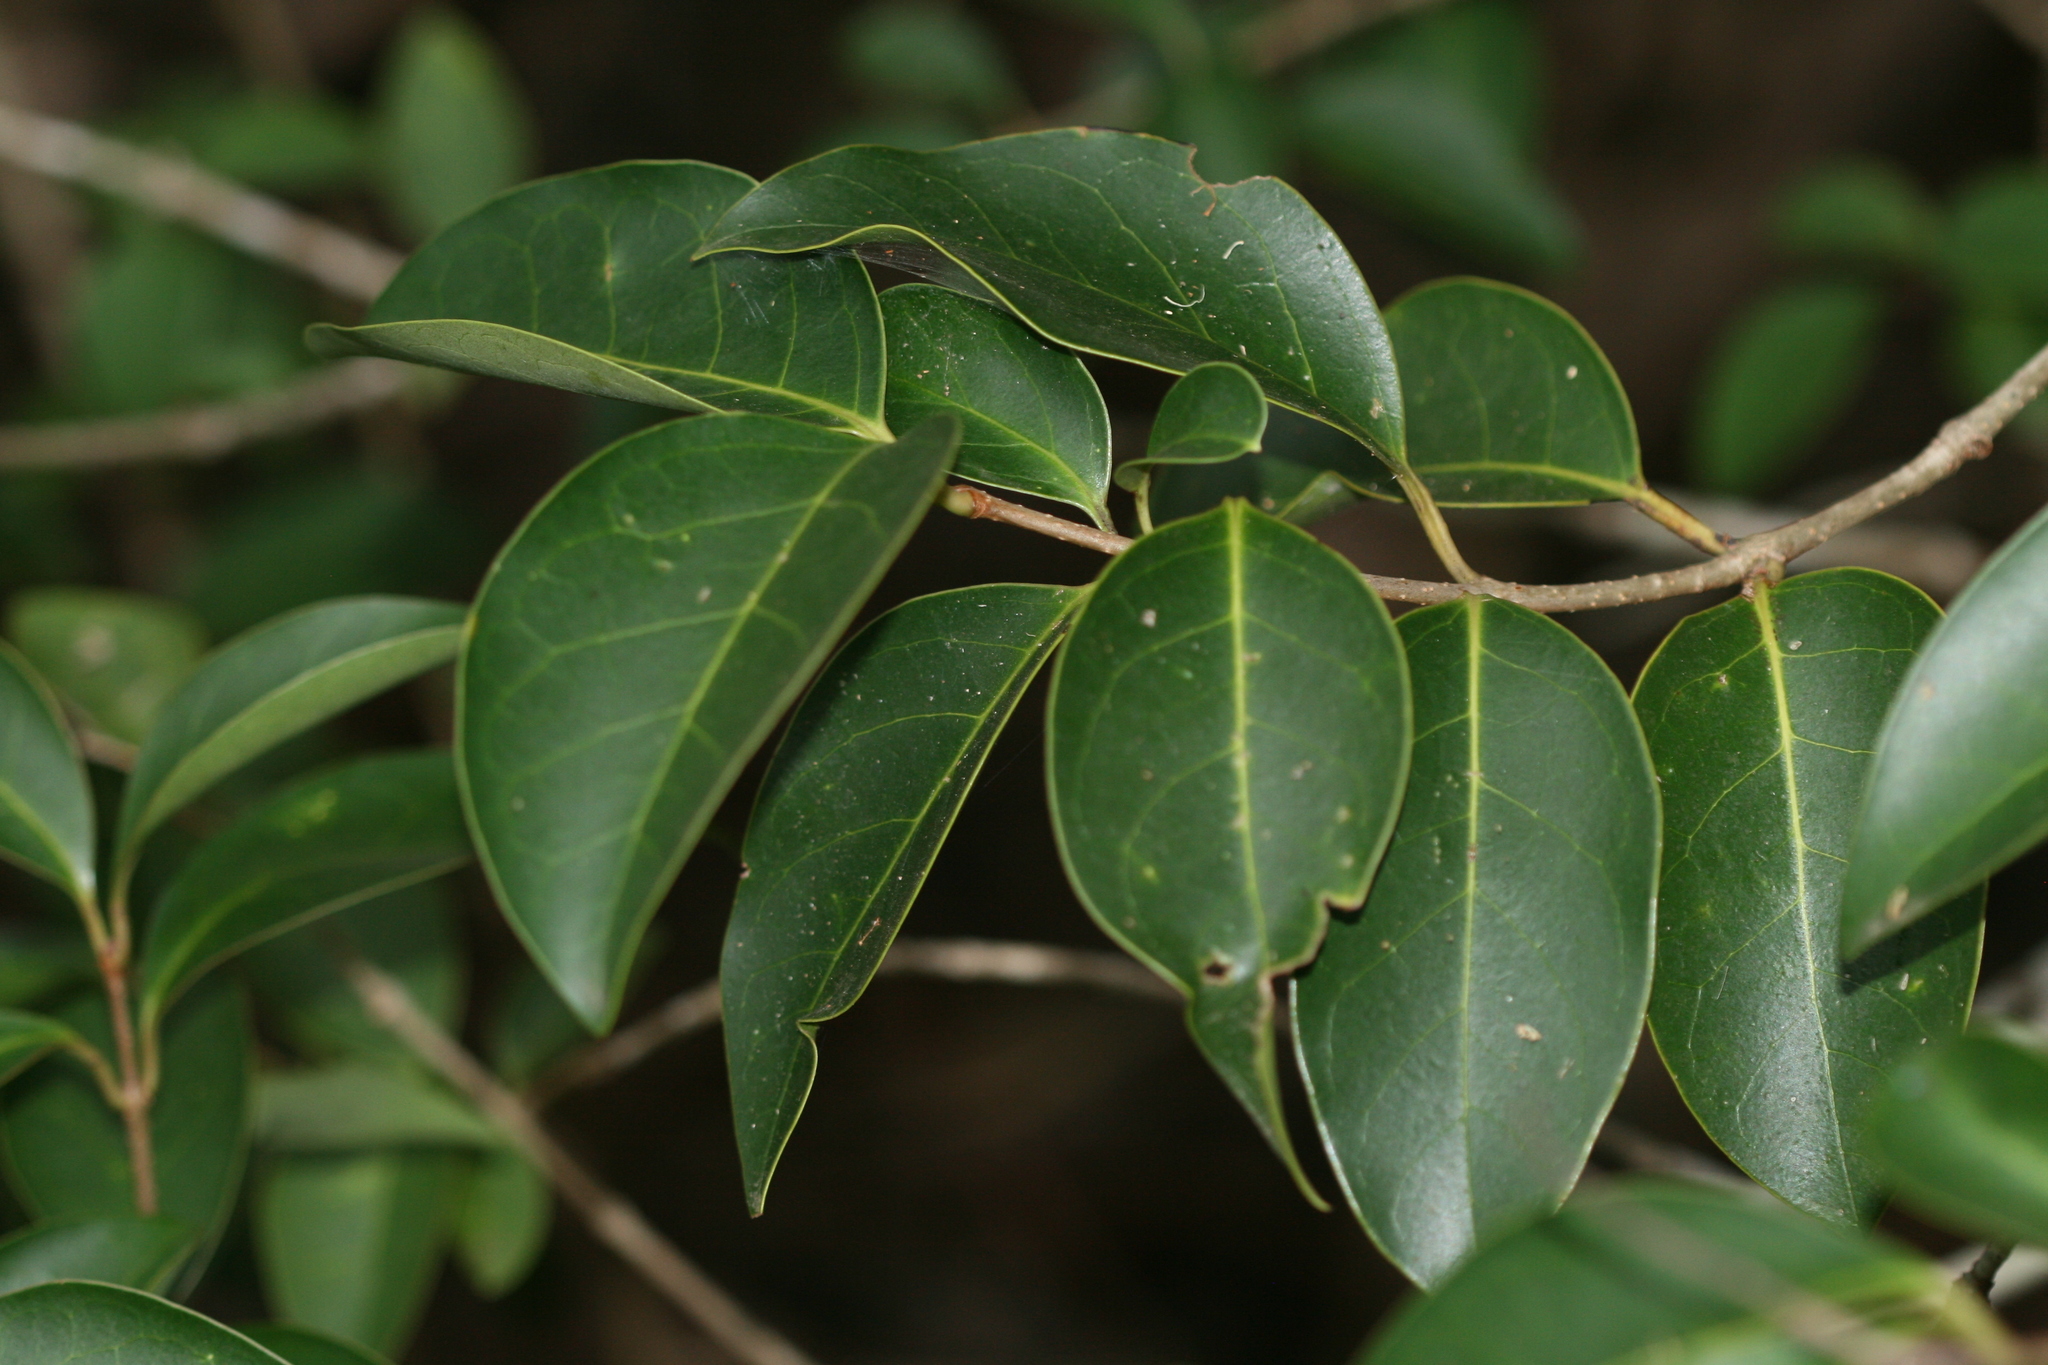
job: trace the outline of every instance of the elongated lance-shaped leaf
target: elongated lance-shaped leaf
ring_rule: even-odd
[[[1911,1057],[1890,1074],[1870,1125],[1871,1146],[1904,1201],[1940,1224],[1999,1242],[2037,1244],[2048,1239],[2048,1058],[2041,1055],[2038,1038],[2012,1039],[1972,1034]]]
[[[127,1216],[96,1219],[74,1219],[32,1224],[0,1240],[0,1295],[54,1280],[87,1280],[124,1285],[153,1292],[162,1290],[193,1247],[195,1233],[172,1218]]]
[[[472,857],[449,755],[432,750],[366,757],[301,781],[245,815],[201,846],[168,886],[147,931],[140,977],[140,1016],[152,1022],[182,989],[225,958],[315,918],[454,869]]]
[[[458,648],[463,614],[459,606],[425,599],[365,596],[316,603],[253,629],[214,652],[164,707],[140,751],[124,795],[116,850],[117,866],[123,878],[140,855],[143,841],[158,824],[220,779],[264,751],[378,693],[451,659]]]
[[[78,1365],[87,1361],[119,1361],[126,1365],[286,1365],[283,1359],[236,1332],[186,1308],[138,1290],[84,1281],[62,1281],[29,1287],[0,1297],[0,1354],[12,1365]]]
[[[634,435],[593,457],[544,500],[501,554],[480,595],[459,681],[458,761],[472,830],[501,907],[543,971],[590,1028],[603,1029],[615,1017],[634,946],[716,805],[795,692],[803,685],[923,513],[959,439],[956,419],[935,417],[896,444],[878,444],[784,419],[734,415],[675,422]]]
[[[5,1083],[55,1048],[78,1046],[82,1041],[76,1029],[57,1018],[15,1009],[0,1009],[0,1085]]]
[[[907,285],[889,289],[880,298],[889,344],[887,415],[893,428],[907,431],[931,415],[948,411],[961,419],[963,434],[953,473],[991,486],[1046,497],[1078,507],[1104,529],[1112,529],[1104,499],[1110,464],[1110,430],[1107,410],[1094,380],[1076,354],[1044,341],[1001,310],[933,285]]]
[[[94,811],[81,758],[53,694],[24,658],[7,643],[0,641],[0,856],[57,885],[81,905],[91,904],[95,896]]]
[[[1061,345],[1178,373],[1216,359],[1236,362],[1253,374],[1272,400],[1347,430],[1397,465],[1405,453],[1400,383],[1377,305],[1342,243],[1295,189],[1269,177],[1216,186],[1196,175],[1188,146],[1132,133],[1062,128],[999,138],[928,153],[867,146],[843,148],[783,170],[737,203],[713,229],[699,255],[732,251],[800,252],[841,245],[1000,303]]]
[[[554,1195],[547,1178],[519,1151],[503,1146],[478,1154],[472,1163],[455,1226],[455,1252],[473,1288],[486,1299],[498,1299],[522,1283],[532,1272],[546,1246],[553,1219]]]
[[[901,605],[856,635],[824,671],[797,712],[763,782],[741,855],[746,867],[726,935],[720,977],[735,1123],[749,1208],[759,1215],[771,1176],[807,1099],[817,1068],[816,1027],[850,1008],[873,977],[911,906],[991,747],[1022,694],[1058,640],[1079,593],[1067,588],[997,583],[937,594]]]
[[[1145,456],[1118,467],[1116,478],[1121,487],[1138,488],[1154,466],[1172,464],[1217,464],[1260,450],[1269,410],[1257,382],[1242,367],[1226,362],[1215,362],[1192,369],[1171,388],[1161,404],[1152,427]]]
[[[255,1136],[259,1145],[273,1151],[326,1152],[402,1146],[494,1147],[503,1144],[503,1135],[470,1106],[404,1063],[347,1062],[331,1066],[271,1071],[262,1074],[257,1085]]]
[[[1881,573],[1846,567],[1804,575],[1689,617],[1663,643],[1639,680],[1635,699],[1662,784],[1666,827],[1661,921],[1650,1023],[1666,1064],[1705,1130],[1740,1167],[1788,1201],[1831,1222],[1868,1223],[1882,1207],[1881,1175],[1867,1154],[1862,1130],[1887,1070],[1964,1025],[1976,978],[1984,896],[1974,889],[1891,949],[1844,964],[1837,946],[1841,886],[1851,825],[1885,707],[1940,613],[1918,589]]]
[[[1188,1026],[1204,1053],[1314,1200],[1291,1149],[1281,1115],[1274,1052],[1273,977],[1307,963],[1323,941],[1330,906],[1358,906],[1394,824],[1408,767],[1410,702],[1400,641],[1382,604],[1347,563],[1306,534],[1231,500],[1212,512],[1160,529],[1114,560],[1081,610],[1057,667],[1049,707],[1046,767],[1054,827],[1070,879],[1094,919],[1114,940],[1189,995]]]
[[[1900,687],[1879,737],[1842,892],[1842,947],[1851,954],[1935,909],[2020,855],[2048,833],[2048,638],[2048,510],[2016,532],[1956,600]]]
[[[314,349],[326,355],[378,355],[684,411],[741,411],[787,416],[882,438],[883,333],[872,286],[857,260],[820,257],[798,262],[753,256],[690,263],[708,228],[756,183],[739,172],[694,161],[626,163],[546,179],[500,195],[444,231],[413,255],[358,327],[315,326],[307,336]]]
[[[385,1358],[357,1345],[299,1325],[274,1323],[241,1324],[238,1329],[242,1335],[278,1356],[288,1365],[391,1365]]]
[[[1508,602],[1470,598],[1408,614],[1399,620],[1414,696],[1416,737],[1401,818],[1361,913],[1335,922],[1321,954],[1294,987],[1295,1038],[1319,1127],[1350,1202],[1379,1247],[1419,1285],[1437,1286],[1478,1247],[1558,1206],[1575,1182],[1637,1046],[1649,989],[1658,864],[1658,803],[1648,755],[1621,685],[1596,655],[1562,626]]]

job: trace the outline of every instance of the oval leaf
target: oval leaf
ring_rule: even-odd
[[[328,1152],[395,1146],[495,1147],[505,1141],[499,1131],[467,1105],[411,1068],[390,1064],[344,1063],[335,1066],[265,1073],[259,1080],[256,1099],[256,1139],[266,1150]]]
[[[192,981],[229,956],[320,916],[451,870],[472,857],[449,756],[442,750],[383,755],[354,761],[296,784],[208,840],[182,867],[164,894],[147,931],[140,976],[140,1017],[151,1022]]]
[[[2037,1049],[1995,1037],[1968,1036],[1904,1063],[1892,1074],[1871,1125],[1872,1147],[1906,1202],[1947,1226],[2006,1243],[2048,1241],[2048,1060]]]
[[[92,1280],[156,1292],[163,1289],[193,1247],[193,1231],[169,1217],[129,1217],[59,1221],[33,1224],[0,1240],[0,1295],[54,1280]]]
[[[2048,710],[2040,682],[2048,673],[2048,595],[2040,590],[2048,575],[2048,510],[2038,514],[1999,550],[1957,598],[1901,684],[1879,735],[1843,891],[1841,925],[1843,950],[1852,953],[1935,909],[1995,872],[2048,834]]]
[[[438,231],[530,173],[532,135],[529,120],[515,83],[489,38],[464,16],[449,8],[430,4],[412,12],[393,45],[377,97],[380,175],[385,195],[402,226],[416,238]]]
[[[590,1028],[603,1029],[614,1018],[638,938],[707,820],[793,693],[804,683],[923,513],[958,441],[958,422],[936,417],[897,444],[879,445],[777,418],[724,417],[669,423],[628,438],[594,457],[553,491],[504,550],[481,591],[460,679],[459,758],[472,828],[500,904],[544,972]]]
[[[456,1253],[472,1286],[486,1299],[497,1299],[510,1292],[528,1277],[545,1248],[553,1217],[553,1194],[546,1178],[517,1151],[502,1148],[480,1154],[473,1165],[456,1224]]]
[[[0,640],[0,856],[53,883],[82,905],[95,897],[94,811],[81,758],[53,695],[22,655]]]
[[[897,430],[908,430],[935,413],[951,412],[961,419],[963,434],[953,473],[984,484],[1061,501],[1084,510],[1100,527],[1111,528],[1104,497],[1110,466],[1110,420],[1095,382],[1076,354],[1048,344],[1000,310],[932,285],[907,285],[889,289],[880,298],[889,341],[888,419]]]
[[[1140,134],[1061,128],[922,153],[864,145],[836,150],[778,173],[729,210],[699,252],[803,252],[845,243],[881,261],[1001,303],[1060,345],[1178,373],[1213,360],[1231,360],[1253,373],[1272,400],[1344,428],[1396,463],[1404,452],[1399,381],[1377,306],[1344,246],[1298,192],[1278,180],[1258,178],[1231,185],[1211,185],[1193,172],[1190,147]]]
[[[742,411],[787,416],[883,438],[883,332],[872,286],[859,262],[837,257],[795,262],[751,256],[689,264],[709,227],[756,183],[739,172],[694,161],[625,163],[543,180],[503,195],[443,232],[410,258],[358,327],[315,326],[308,341],[322,355],[377,355],[685,411]]]
[[[390,1365],[387,1360],[358,1346],[310,1329],[290,1324],[260,1323],[243,1325],[238,1330],[250,1340],[275,1354],[289,1365]]]
[[[8,633],[56,690],[108,734],[131,743],[140,743],[163,704],[196,665],[206,643],[205,629],[193,612],[181,604],[143,594],[90,588],[52,587],[18,593],[8,605]]]
[[[1257,382],[1241,366],[1219,361],[1191,370],[1171,387],[1154,418],[1145,457],[1121,465],[1116,476],[1121,487],[1138,488],[1151,468],[1160,465],[1217,464],[1260,450],[1269,410]]]
[[[1307,963],[1322,943],[1330,906],[1357,906],[1392,828],[1408,766],[1409,694],[1400,642],[1383,605],[1344,560],[1303,533],[1234,501],[1149,535],[1112,562],[1077,618],[1053,680],[1047,732],[1047,772],[1054,827],[1071,882],[1103,931],[1189,996],[1188,1026],[1205,1054],[1307,1191],[1281,1119],[1273,1041],[1273,977]]]
[[[1966,1020],[1976,976],[1984,896],[1973,890],[1893,950],[1844,964],[1837,945],[1843,858],[1881,717],[1939,611],[1917,588],[1870,570],[1845,568],[1806,574],[1687,618],[1667,638],[1641,676],[1635,699],[1661,781],[1667,833],[1652,1031],[1668,1068],[1707,1133],[1746,1172],[1788,1201],[1831,1222],[1869,1223],[1883,1204],[1879,1174],[1864,1151],[1862,1129],[1885,1072],[1930,1040],[1955,1035]]]
[[[850,1008],[871,980],[904,920],[993,742],[1060,636],[1078,593],[1067,588],[995,584],[936,594],[898,606],[855,637],[823,672],[795,716],[762,785],[741,856],[749,872],[739,885],[720,970],[734,1116],[749,1207],[758,1215],[777,1162],[808,1096],[817,1067],[816,1026]]]
[[[1318,1124],[1353,1208],[1388,1258],[1425,1288],[1438,1284],[1477,1247],[1557,1207],[1574,1184],[1636,1048],[1649,989],[1658,856],[1657,796],[1646,749],[1619,682],[1592,651],[1556,622],[1502,601],[1470,598],[1407,614],[1399,621],[1415,697],[1416,740],[1400,822],[1359,917],[1335,922],[1321,954],[1295,986],[1296,1037]]]
[[[1960,1343],[1973,1349],[1959,1358],[2011,1363],[2011,1344],[1979,1298],[1951,1292],[1951,1274],[1903,1248],[1847,1232],[1739,1192],[1634,1178],[1582,1190],[1560,1213],[1483,1251],[1438,1293],[1413,1298],[1359,1360],[1359,1365],[1595,1365],[1649,1360],[1787,1365],[1818,1360],[1902,1360],[1919,1358],[1914,1341]]]
[[[280,1358],[239,1334],[192,1311],[140,1291],[103,1284],[73,1281],[38,1285],[0,1297],[0,1352],[11,1365],[74,1365],[94,1359],[117,1360],[123,1365],[287,1365]]]
[[[286,739],[453,657],[459,644],[463,611],[453,604],[399,597],[356,597],[318,603],[292,612],[230,641],[209,657],[163,709],[138,757],[123,798],[116,860],[124,875],[131,871],[146,837],[162,821],[234,769]]]

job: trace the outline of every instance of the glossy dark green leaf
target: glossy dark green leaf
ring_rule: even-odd
[[[1320,956],[1294,987],[1295,1035],[1318,1124],[1352,1206],[1388,1258],[1424,1287],[1439,1285],[1475,1249],[1556,1208],[1573,1186],[1637,1046],[1649,990],[1659,844],[1657,793],[1644,743],[1619,682],[1588,646],[1550,619],[1501,601],[1470,598],[1406,614],[1399,622],[1414,694],[1416,739],[1401,818],[1360,915],[1334,921]]]
[[[1665,806],[1664,874],[1651,1025],[1666,1064],[1707,1133],[1746,1172],[1793,1204],[1836,1223],[1868,1223],[1882,1206],[1881,1177],[1864,1151],[1862,1131],[1885,1072],[1929,1042],[1956,1034],[1966,1019],[1976,977],[1984,896],[1972,890],[1891,951],[1844,964],[1837,946],[1844,860],[1873,742],[1892,697],[1939,612],[1918,588],[1871,570],[1845,568],[1805,574],[1687,618],[1664,641],[1637,684],[1636,705],[1654,757]]]
[[[1787,251],[1829,263],[1892,268],[1924,266],[1932,262],[1941,226],[1937,210],[1913,179],[1895,164],[1872,158],[1854,158],[1830,163],[1792,187],[1778,207],[1774,227],[1778,244]]]
[[[883,336],[873,288],[858,261],[822,257],[794,262],[751,256],[688,264],[709,226],[755,183],[740,173],[696,162],[636,162],[579,172],[534,183],[489,202],[414,254],[357,328],[313,328],[308,341],[322,354],[373,354],[685,411],[742,411],[793,416],[882,438]]]
[[[976,17],[960,7],[931,0],[877,0],[855,14],[844,35],[843,64],[852,81],[871,93],[908,104],[958,108],[994,120],[1022,105],[1022,96],[992,35]]]
[[[1891,1183],[1907,1203],[1944,1226],[2006,1243],[2048,1241],[2048,1063],[2037,1044],[1972,1034],[1909,1059],[1890,1075],[1870,1126],[1871,1147]]]
[[[294,1154],[269,1157],[259,1171],[252,1197],[252,1223],[267,1302],[275,1315],[387,1354],[402,1346],[425,1303],[447,1244],[454,1204],[460,1190],[465,1159],[457,1152],[429,1149],[384,1150],[341,1154]]]
[[[190,1310],[142,1292],[106,1284],[72,1281],[34,1286],[0,1297],[0,1352],[11,1365],[80,1365],[84,1362],[118,1361],[120,1365],[287,1365],[280,1358],[241,1335]]]
[[[229,956],[313,919],[454,869],[472,857],[449,756],[443,750],[425,750],[362,758],[299,782],[212,837],[183,865],[161,899],[146,934],[139,978],[139,1015],[149,1022],[194,979]]]
[[[151,1115],[161,1210],[207,1241],[217,1234],[232,1207],[243,1170],[248,1142],[253,1043],[240,993],[219,979],[190,992],[164,1020],[160,1087]],[[66,1055],[52,1058],[1,1093],[9,1174],[24,1206],[37,1218],[109,1218],[134,1213],[133,1191],[122,1128],[83,1066]],[[60,1015],[111,1057],[103,998],[87,995]]]
[[[1386,313],[1400,364],[1409,424],[1409,460],[1442,504],[1472,506],[1556,505],[1647,496],[1633,416],[1621,383],[1595,341],[1562,309],[1533,293],[1495,281],[1452,277],[1404,294]]]
[[[1232,360],[1253,373],[1272,400],[1341,426],[1396,462],[1404,450],[1399,379],[1373,297],[1338,238],[1295,190],[1270,178],[1213,186],[1194,174],[1186,146],[1127,132],[1065,129],[1005,137],[926,154],[873,147],[847,147],[784,170],[731,207],[702,251],[804,252],[844,243],[873,258],[1002,303],[1059,344],[1178,373],[1213,360]]]
[[[887,413],[892,427],[906,431],[931,415],[948,411],[961,419],[963,434],[953,473],[994,487],[1042,496],[1081,508],[1102,528],[1111,526],[1104,500],[1110,465],[1109,417],[1095,382],[1076,354],[1049,344],[999,310],[936,286],[908,285],[887,290],[880,298],[889,342]]]
[[[264,751],[374,695],[453,658],[459,643],[463,611],[453,604],[411,598],[363,597],[338,599],[303,608],[234,639],[212,654],[163,708],[141,750],[124,795],[117,847],[118,866],[131,870],[150,831],[221,778]]]
[[[190,610],[175,602],[138,593],[78,587],[50,587],[19,592],[8,604],[7,633],[52,687],[108,735],[139,744],[164,703],[195,667],[206,644],[205,629]]]
[[[1736,322],[1713,357],[1695,422],[1691,464],[1693,481],[1713,491],[1745,495],[1761,494],[1786,476],[1847,409],[1864,382],[1878,342],[1886,306],[1884,293],[1869,281],[1822,279],[1789,284],[1752,305]]]
[[[481,1154],[473,1165],[456,1222],[456,1254],[472,1286],[486,1299],[500,1298],[528,1278],[544,1248],[552,1225],[553,1193],[545,1177],[516,1151],[501,1148]]]
[[[0,1084],[10,1079],[54,1049],[75,1045],[79,1040],[79,1035],[72,1026],[58,1019],[14,1009],[0,1009]]]
[[[1112,562],[1078,616],[1057,667],[1049,708],[1046,768],[1054,825],[1070,880],[1103,931],[1189,996],[1188,1025],[1201,1049],[1300,1180],[1281,1116],[1274,1053],[1273,978],[1306,963],[1322,944],[1330,906],[1358,906],[1393,826],[1408,768],[1410,692],[1400,642],[1384,607],[1345,561],[1304,533],[1234,502],[1148,535]]]
[[[1231,496],[1242,497],[1262,511],[1303,526],[1361,501],[1356,487],[1376,486],[1386,472],[1365,447],[1329,426],[1270,405],[1261,451],[1220,465],[1166,466],[1152,472],[1148,501],[1155,521],[1160,524],[1205,512]]]
[[[808,1097],[817,1068],[816,1028],[853,1006],[888,951],[997,735],[1059,638],[1078,595],[1074,589],[996,583],[914,599],[879,619],[848,644],[824,671],[797,712],[762,785],[742,853],[746,869],[729,922],[720,972],[734,1116],[749,1207],[759,1214],[770,1178]]]
[[[163,1217],[129,1217],[66,1220],[33,1224],[0,1240],[0,1295],[52,1280],[92,1280],[160,1293],[193,1247],[194,1232],[175,1220]]]
[[[1141,486],[1155,467],[1164,465],[1217,464],[1260,450],[1269,410],[1258,383],[1242,367],[1226,362],[1216,362],[1191,370],[1171,387],[1154,418],[1145,456],[1118,466],[1118,485],[1131,489]]]
[[[514,82],[488,37],[461,13],[437,4],[415,9],[398,32],[377,97],[379,179],[399,224],[417,238],[440,230],[531,173],[531,122]]]
[[[329,1335],[296,1325],[276,1323],[243,1324],[238,1330],[250,1340],[275,1354],[289,1365],[391,1365],[385,1358]]]
[[[256,1141],[268,1151],[329,1152],[395,1146],[493,1147],[505,1141],[499,1131],[468,1105],[412,1067],[369,1062],[349,1062],[326,1067],[265,1072],[256,1088]]]
[[[95,896],[94,811],[82,761],[53,694],[18,651],[0,640],[0,856],[59,887],[81,904]]]
[[[2048,692],[2040,684],[2048,672],[2048,596],[2040,588],[2048,573],[2048,511],[2031,518],[1988,562],[1954,602],[1900,686],[1880,732],[1842,894],[1841,934],[1844,950],[1853,953],[1937,908],[1995,872],[2048,834]]]
[[[897,444],[879,445],[783,419],[737,416],[673,422],[628,438],[590,460],[543,501],[502,554],[480,594],[460,677],[459,758],[472,827],[501,906],[542,969],[592,1029],[610,1024],[641,932],[710,815],[793,694],[804,684],[924,511],[960,435],[953,418],[933,418]]]
[[[1699,1185],[1635,1179],[1603,1183],[1577,1194],[1560,1213],[1483,1251],[1438,1293],[1412,1299],[1359,1358],[1359,1365],[1606,1365],[1655,1360],[1681,1365],[1820,1365],[1824,1362],[1915,1359],[1915,1342],[1972,1348],[1958,1359],[2011,1362],[2013,1348],[1994,1318],[1975,1295],[1951,1293],[1951,1274],[1903,1248],[1836,1228],[1764,1199]]]

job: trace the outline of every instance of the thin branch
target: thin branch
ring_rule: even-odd
[[[1266,75],[1370,25],[1436,4],[1440,0],[1288,0],[1247,26],[1240,40],[1242,53],[1255,72]]]
[[[1824,509],[1770,531],[1743,538],[1722,554],[1685,568],[1621,579],[1570,585],[1524,585],[1483,578],[1472,585],[1361,575],[1385,599],[1429,605],[1476,595],[1507,600],[1540,612],[1556,613],[1623,606],[1712,591],[1783,572],[1783,566],[1890,507],[1920,494],[1991,451],[1993,438],[2048,384],[2048,348],[2044,348],[1969,412],[1948,422],[1920,454],[1891,474]],[[953,494],[964,491],[973,495],[964,515],[999,521],[1114,554],[1130,546],[1131,541],[1025,508],[979,491],[949,489],[946,506],[960,512]]]
[[[194,225],[247,252],[307,275],[338,295],[364,301],[375,299],[403,259],[395,252],[238,185],[186,161],[106,138],[76,123],[43,115],[14,105],[0,104],[0,161],[117,196],[162,215]]]
[[[73,422],[34,423],[0,428],[0,470],[63,468],[73,470],[160,460],[212,461],[246,445],[308,430],[395,399],[404,387],[408,369],[397,362],[357,357],[320,367],[284,385],[220,402],[156,411],[136,416]]]
[[[1989,1243],[1984,1246],[1967,1270],[1958,1278],[1957,1283],[1974,1291],[1981,1297],[1989,1298],[2000,1270],[2013,1253],[2015,1247],[2009,1243]]]
[[[735,1357],[749,1365],[813,1365],[808,1356],[752,1316],[644,1219],[636,1208],[596,1178],[549,1134],[522,1100],[419,1008],[404,986],[357,953],[336,946],[342,970],[370,1016],[401,1039],[425,1063],[465,1095],[541,1169],[596,1236]]]
[[[992,981],[1023,985],[1084,986],[1179,1004],[1181,993],[1135,962],[1117,953],[1028,943],[967,939],[908,939],[897,940],[883,960],[877,975],[919,975],[963,982]],[[718,982],[714,979],[682,993],[625,1028],[574,1053],[541,1076],[527,1092],[528,1103],[540,1108],[568,1091],[598,1084],[631,1068],[654,1051],[716,1023],[721,1015]]]
[[[946,510],[970,519],[990,519],[1112,555],[1120,553],[1132,543],[1129,538],[1014,503],[968,485],[951,485],[942,495],[941,504]]]

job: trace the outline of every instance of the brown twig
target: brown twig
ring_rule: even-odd
[[[301,432],[390,401],[404,389],[407,368],[396,362],[359,357],[324,366],[279,387],[219,402],[152,412],[136,416],[73,422],[36,423],[0,428],[0,470],[92,468],[159,460],[211,461],[249,444]]]
[[[597,1237],[736,1358],[750,1365],[812,1365],[809,1356],[753,1317],[645,1220],[636,1208],[596,1178],[546,1131],[525,1103],[418,1007],[403,985],[352,950],[338,949],[342,970],[370,1016],[402,1040],[426,1064],[467,1097],[544,1173]]]
[[[1440,0],[1287,0],[1247,26],[1240,39],[1241,50],[1248,64],[1259,74],[1270,73],[1370,25],[1430,6]]]
[[[243,250],[306,275],[344,298],[374,300],[402,262],[399,254],[181,160],[106,138],[76,123],[43,115],[14,105],[0,104],[0,161],[115,195],[159,214],[192,224]]]
[[[909,939],[895,942],[878,969],[878,975],[919,975],[963,982],[1000,982],[1024,985],[1076,985],[1177,1003],[1182,995],[1154,974],[1120,954],[1029,943],[966,939]],[[629,1069],[656,1050],[718,1022],[720,1014],[719,984],[715,979],[684,992],[609,1037],[584,1047],[545,1072],[527,1091],[528,1102],[539,1108],[572,1090],[598,1084]]]
[[[1989,1299],[1999,1271],[2013,1253],[2014,1247],[2011,1243],[1990,1243],[1985,1245],[1965,1272],[1958,1278],[1957,1283],[1974,1291],[1981,1297]]]

